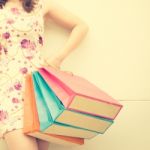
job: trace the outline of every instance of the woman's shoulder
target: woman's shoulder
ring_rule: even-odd
[[[56,6],[56,2],[53,0],[39,0],[39,8],[40,6],[43,10],[43,16],[44,16],[52,9],[55,4]]]

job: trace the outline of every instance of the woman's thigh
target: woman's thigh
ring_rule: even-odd
[[[39,150],[48,150],[49,148],[49,144],[51,143],[48,142],[37,138],[37,141]]]
[[[5,134],[4,139],[7,145],[8,149],[9,150],[38,150],[38,145],[36,140],[37,139],[31,136],[25,135],[22,131],[22,129],[17,129],[12,131],[11,131]]]

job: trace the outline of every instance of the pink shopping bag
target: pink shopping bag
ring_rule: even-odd
[[[50,66],[46,67],[48,66],[44,67],[38,68],[39,73],[41,74],[44,79],[53,90],[58,97],[62,102],[65,107],[70,110],[78,111],[79,112],[96,116],[98,116],[109,119],[114,120],[117,115],[123,106],[115,99],[105,92],[92,83],[86,79],[77,75],[72,75],[60,70],[57,70]]]

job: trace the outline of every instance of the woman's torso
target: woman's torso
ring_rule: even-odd
[[[35,8],[31,13],[27,13],[23,8],[11,7],[0,9],[0,75],[1,73],[8,74],[15,74],[21,66],[23,67],[27,66],[33,69],[34,67],[38,67],[43,60],[41,57],[40,53],[43,45],[44,37],[44,23],[42,7],[42,0],[39,0],[38,4]]]

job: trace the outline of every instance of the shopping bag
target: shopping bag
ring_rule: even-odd
[[[114,121],[106,119],[99,117],[93,116],[70,110],[66,110],[66,109],[63,104],[60,100],[55,94],[47,83],[37,70],[32,73],[32,78],[34,87],[34,91],[36,98],[36,102],[38,114],[40,122],[40,129],[42,132],[68,136],[84,138],[92,138],[97,135],[100,134],[104,133],[107,129],[113,122]]]
[[[36,106],[35,96],[34,91],[33,85],[32,78],[31,74],[27,74],[25,80],[25,90],[23,94],[24,100],[24,109],[23,132],[24,134],[38,138],[46,141],[58,144],[71,146],[74,145],[83,145],[84,143],[84,139],[80,138],[65,136],[56,135],[52,134],[44,133],[40,131],[40,126],[37,109]]]
[[[114,120],[120,111],[123,106],[115,99],[107,93],[102,90],[95,85],[93,83],[82,77],[77,75],[72,75],[63,71],[54,68],[50,66],[46,66],[38,68],[39,73],[41,74],[44,79],[53,90],[57,96],[62,102],[67,109],[82,112],[84,113],[102,117]]]

